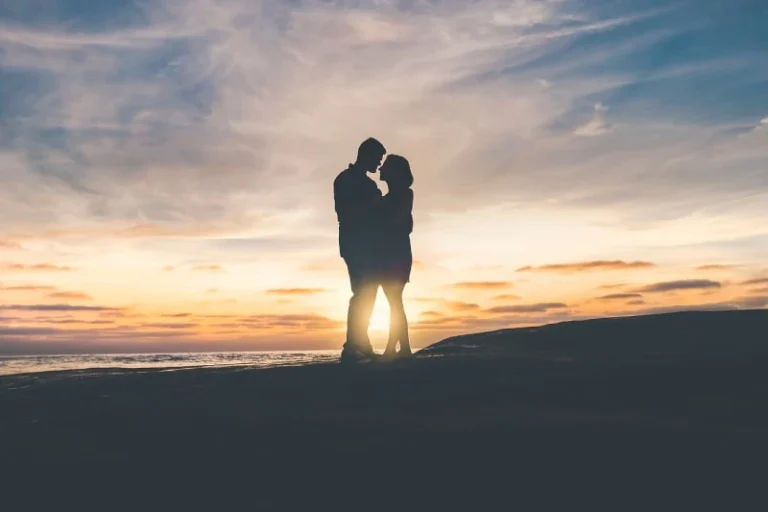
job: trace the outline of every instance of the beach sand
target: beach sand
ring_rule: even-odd
[[[198,369],[178,371],[63,372],[0,379],[0,430],[4,504],[23,503],[25,510],[89,502],[108,510],[134,501],[151,510],[197,508],[266,510],[403,509],[449,510],[534,509],[688,510],[703,506],[721,510],[752,510],[762,500],[768,465],[768,330],[768,311],[700,313],[622,324],[573,323],[553,330],[512,331],[452,339],[409,361],[353,367],[331,364],[269,369]],[[616,328],[631,341],[647,337],[650,350],[640,350],[636,340],[621,350],[600,336],[615,336]],[[695,334],[699,347],[684,334],[693,321],[712,336]],[[714,325],[730,331],[728,339],[713,340],[722,333]],[[581,339],[587,324],[591,339]]]

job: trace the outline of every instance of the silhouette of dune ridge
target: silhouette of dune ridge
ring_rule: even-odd
[[[667,356],[683,356],[692,358],[739,356],[750,354],[768,354],[768,310],[739,310],[735,311],[691,311],[627,317],[617,317],[578,321],[570,321],[534,327],[507,329],[452,337],[427,347],[418,353],[422,356],[462,355],[488,357],[599,358],[603,357],[638,358],[655,358]]]

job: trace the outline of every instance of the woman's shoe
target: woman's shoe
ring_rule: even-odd
[[[413,357],[413,353],[411,350],[409,346],[408,348],[402,349],[399,351],[397,355],[398,359]]]
[[[379,358],[381,361],[385,362],[389,362],[394,361],[397,357],[398,356],[397,352],[393,349],[391,350],[387,349]]]

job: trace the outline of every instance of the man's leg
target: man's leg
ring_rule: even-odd
[[[360,351],[367,353],[374,353],[368,335],[368,328],[378,289],[378,283],[370,277],[365,264],[356,264],[347,260],[350,282],[353,295],[350,299],[347,318],[347,336],[345,347],[355,348]]]

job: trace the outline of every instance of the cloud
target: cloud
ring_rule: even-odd
[[[249,328],[254,329],[287,328],[299,329],[320,330],[337,329],[344,326],[344,322],[333,320],[322,315],[312,314],[262,314],[238,317],[238,322]]]
[[[743,282],[740,284],[747,286],[753,285],[768,284],[768,278],[755,278]]]
[[[61,331],[54,328],[34,327],[0,327],[0,336],[42,336],[59,333]]]
[[[498,295],[493,298],[494,300],[505,301],[512,301],[521,299],[522,297],[512,294],[500,294],[502,295]]]
[[[66,325],[73,324],[96,325],[113,325],[115,321],[109,320],[87,320],[72,318],[34,318],[35,323],[53,324],[58,325],[62,324]]]
[[[327,292],[329,290],[322,288],[281,288],[279,289],[272,289],[266,290],[266,293],[275,295],[294,296],[300,296],[313,295]]]
[[[210,225],[203,223],[193,225],[185,224],[175,224],[145,223],[116,228],[105,227],[93,228],[45,230],[38,230],[28,233],[19,233],[12,235],[15,240],[49,240],[84,239],[151,239],[156,238],[187,239],[204,238],[233,233],[233,227],[224,225]]]
[[[594,300],[607,301],[619,300],[632,299],[637,299],[642,298],[642,295],[638,293],[618,293],[616,294],[610,294],[598,297]]]
[[[444,306],[452,311],[470,311],[479,310],[480,306],[477,304],[458,301],[447,301],[443,302]]]
[[[661,293],[672,292],[681,290],[708,289],[721,288],[722,286],[720,282],[709,280],[679,280],[675,281],[660,282],[642,287],[637,290],[638,292],[649,293]]]
[[[703,265],[696,267],[696,270],[701,271],[708,271],[727,270],[739,267],[737,265],[721,264],[709,264],[707,265]]]
[[[601,285],[597,288],[602,289],[611,289],[622,288],[626,286],[627,285],[622,283],[619,283],[615,284],[611,284]]]
[[[516,272],[553,272],[570,273],[596,271],[627,270],[646,269],[655,267],[655,264],[647,261],[633,261],[613,260],[609,261],[603,260],[598,260],[594,261],[590,261],[560,264],[552,264],[537,266],[527,266],[519,268]]]
[[[23,247],[19,244],[19,243],[12,240],[4,240],[0,239],[0,248],[7,249],[19,249]]]
[[[191,270],[195,271],[206,272],[212,272],[216,273],[224,271],[223,267],[219,265],[214,265],[209,264],[205,265],[198,265],[194,266]]]
[[[7,263],[0,263],[0,271],[23,272],[66,272],[75,270],[74,268],[67,266],[63,266],[45,263],[35,264]]]
[[[55,291],[58,287],[47,285],[18,285],[6,286],[0,285],[0,290],[7,291],[28,291],[32,292],[47,291]]]
[[[467,281],[463,282],[459,282],[449,285],[454,288],[468,290],[491,290],[508,288],[514,285],[510,282],[506,281]]]
[[[86,306],[62,304],[36,304],[34,305],[0,305],[0,310],[33,311],[96,311],[101,312],[112,311],[117,312],[120,308],[116,308],[97,306]]]
[[[736,305],[741,308],[750,309],[758,309],[763,308],[768,306],[768,295],[763,296],[758,296],[742,297],[734,299],[728,302]]]
[[[691,311],[712,311],[735,310],[739,309],[738,305],[727,303],[717,303],[713,304],[689,305],[680,305],[660,306],[631,311],[631,315],[641,315],[660,314],[680,312]]]
[[[542,303],[522,305],[512,305],[493,307],[486,310],[488,312],[494,314],[523,313],[543,313],[553,309],[563,309],[568,307],[567,304],[561,303],[556,303]]]
[[[142,324],[142,327],[146,327],[164,329],[190,329],[198,326],[194,323],[169,323],[157,322],[155,323],[150,323]]]
[[[62,291],[58,292],[54,292],[47,295],[47,297],[57,299],[80,300],[94,300],[91,296],[83,292],[69,291]]]
[[[605,113],[607,112],[608,108],[599,103],[594,105],[594,111],[592,119],[587,123],[577,128],[574,132],[575,135],[580,136],[585,136],[589,137],[602,135],[608,132],[611,128],[605,118]]]
[[[59,211],[118,220],[146,218],[125,236],[167,236],[156,228],[175,230],[213,219],[248,229],[243,218],[256,204],[271,212],[295,208],[286,190],[298,191],[318,213],[318,224],[330,216],[317,190],[327,178],[317,170],[340,167],[374,117],[388,144],[402,148],[418,162],[443,150],[422,173],[424,208],[438,208],[447,196],[467,205],[488,203],[487,193],[532,198],[556,195],[562,203],[579,199],[605,203],[623,202],[621,191],[637,189],[649,197],[668,188],[667,200],[674,200],[674,191],[687,190],[663,169],[669,151],[695,153],[705,128],[666,122],[667,136],[655,142],[653,156],[635,154],[658,134],[643,115],[635,123],[623,122],[630,143],[594,148],[579,137],[564,137],[552,127],[588,107],[594,119],[575,131],[591,135],[606,132],[605,107],[595,99],[611,103],[611,117],[630,115],[614,97],[634,86],[632,98],[653,100],[646,115],[665,113],[659,94],[638,94],[644,82],[658,80],[660,72],[681,73],[672,65],[645,73],[618,65],[637,52],[652,51],[673,33],[686,34],[673,19],[665,30],[638,33],[634,24],[663,15],[659,12],[619,13],[593,9],[587,14],[574,2],[448,2],[428,8],[395,2],[357,3],[352,10],[346,2],[213,2],[148,2],[142,24],[118,30],[108,26],[74,32],[55,24],[38,27],[5,26],[0,39],[2,66],[46,77],[47,92],[39,101],[25,100],[24,129],[16,140],[23,156],[28,146],[45,145],[38,133],[54,128],[67,133],[67,146],[21,164],[19,185],[32,192],[45,184],[63,199],[22,218],[23,204],[15,200],[14,215],[38,226],[60,221]],[[460,178],[468,162],[478,162],[471,189]],[[591,39],[610,30],[612,44],[594,48]],[[647,170],[617,183],[623,167]],[[35,173],[56,163],[57,172]],[[615,194],[604,194],[603,187],[618,187]]]
[[[637,300],[631,300],[626,302],[626,305],[635,306],[641,305],[645,305],[647,303],[643,300],[639,299]]]

